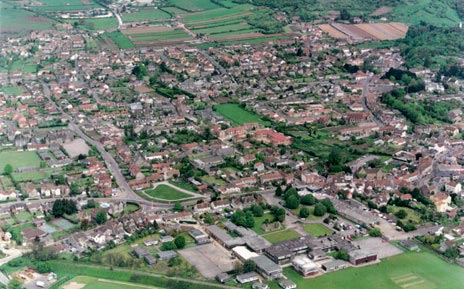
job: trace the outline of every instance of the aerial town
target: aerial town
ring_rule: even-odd
[[[308,288],[335,289],[341,288],[446,289],[463,288],[464,276],[464,49],[463,1],[456,0],[456,18],[416,18],[419,14],[400,14],[393,6],[367,7],[368,15],[357,10],[331,8],[327,13],[265,5],[263,1],[207,0],[109,1],[20,1],[4,0],[0,1],[0,181],[0,288],[40,289],[159,288],[165,289]],[[455,52],[448,43],[457,43]]]

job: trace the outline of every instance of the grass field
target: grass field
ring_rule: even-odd
[[[134,45],[128,37],[120,32],[112,32],[103,34],[110,38],[120,49],[131,49],[136,47]]]
[[[170,40],[177,39],[187,38],[191,36],[184,31],[184,30],[177,29],[175,30],[170,31],[154,32],[144,33],[130,34],[130,38],[135,42],[156,41]]]
[[[46,30],[53,29],[53,25],[55,22],[51,19],[40,16],[37,16],[32,12],[21,9],[15,9],[11,6],[2,5],[0,11],[0,25],[2,34],[14,33],[14,34],[18,33],[21,34],[29,31],[36,30]]]
[[[69,289],[73,286],[69,284],[81,284],[86,286],[81,288],[87,289],[104,289],[108,288],[115,289],[132,289],[159,288],[161,287],[154,287],[142,285],[138,285],[131,283],[115,281],[104,279],[99,279],[91,277],[83,276],[77,276],[66,283],[59,288],[65,289]]]
[[[51,168],[47,168],[49,169],[43,169],[35,171],[30,172],[18,173],[14,173],[13,172],[12,177],[16,182],[31,181],[37,181],[49,178],[51,174],[55,172],[55,169]]]
[[[94,31],[113,29],[118,27],[118,22],[116,18],[112,17],[110,18],[101,18],[85,19],[81,25],[79,25],[79,27],[87,30]],[[68,23],[72,24],[77,21],[75,20],[67,20]]]
[[[402,222],[413,222],[411,223],[417,224],[421,223],[421,221],[420,214],[416,211],[412,209],[405,207],[388,206],[387,208],[388,212],[395,213],[401,209],[405,210],[407,212],[407,216],[406,217]]]
[[[326,225],[315,223],[317,224],[303,224],[304,231],[311,235],[315,237],[319,237],[332,234],[333,232],[332,230],[325,226]]]
[[[19,86],[4,86],[0,88],[0,91],[5,93],[17,96],[22,94],[25,90],[23,87]]]
[[[169,0],[168,4],[179,8],[187,11],[194,12],[213,9],[220,7],[209,0],[194,0],[196,1],[188,0]]]
[[[254,217],[255,223],[254,227],[252,229],[257,233],[261,235],[266,233],[261,227],[263,223],[267,220],[270,222],[271,222],[274,220],[274,216],[273,215],[269,213],[265,213],[263,216],[259,217]]]
[[[300,234],[292,229],[286,229],[286,230],[269,233],[262,235],[265,239],[272,243],[276,243],[292,239],[300,237]]]
[[[418,24],[422,21],[427,22],[425,23],[441,26],[457,26],[462,21],[454,7],[455,4],[451,4],[452,1],[444,1],[424,0],[418,1],[410,0],[406,0],[401,4],[396,6],[393,12],[393,20],[413,24]]]
[[[121,16],[124,22],[129,22],[150,21],[154,21],[163,20],[171,18],[170,14],[169,14],[164,11],[159,9],[149,8],[148,7],[140,10],[136,12],[130,13],[125,13],[121,14]]]
[[[152,197],[167,200],[175,200],[192,197],[191,196],[191,195],[185,193],[177,190],[169,186],[161,184],[162,185],[159,185],[154,189],[145,190],[144,192],[148,195]]]
[[[45,11],[59,11],[82,10],[86,10],[97,7],[102,7],[93,1],[89,0],[90,4],[84,4],[82,0],[41,0],[40,3],[42,3],[41,5],[31,6],[35,9]]]
[[[3,172],[4,167],[9,163],[13,168],[13,170],[23,167],[34,167],[38,168],[40,165],[40,159],[36,152],[32,151],[19,152],[13,151],[5,152],[0,153],[0,170]]]
[[[214,110],[218,113],[231,121],[235,125],[242,125],[245,123],[250,123],[257,122],[266,126],[269,125],[269,122],[263,121],[257,114],[247,111],[239,106],[238,104],[221,104],[214,106]]]
[[[350,268],[335,272],[326,274],[320,277],[305,279],[291,268],[284,268],[284,274],[297,284],[297,288],[319,288],[342,289],[447,289],[452,289],[461,288],[464,281],[464,268],[446,262],[429,252],[424,252],[418,253],[412,252],[399,255],[383,260],[378,264],[357,268]],[[277,284],[273,283],[270,288],[274,289],[279,288]]]
[[[229,9],[225,8],[219,8],[206,11],[199,13],[192,14],[185,17],[184,21],[186,24],[197,25],[200,23],[206,23],[215,22],[228,21],[234,19],[243,19],[247,16],[252,14],[251,10],[255,7],[246,3],[242,5],[233,7]]]

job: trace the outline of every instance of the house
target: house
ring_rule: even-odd
[[[430,196],[430,198],[435,205],[438,212],[444,212],[448,209],[451,204],[451,197],[448,195],[441,193],[437,193],[435,194]]]
[[[143,257],[145,262],[149,265],[152,265],[156,263],[156,260],[154,256],[150,254],[148,255],[146,255]]]
[[[193,229],[189,231],[188,230],[188,234],[194,239],[197,244],[202,244],[209,243],[212,241],[208,238],[210,237],[205,233],[197,229]]]
[[[134,255],[135,256],[140,259],[145,257],[146,256],[150,255],[150,252],[147,250],[143,248],[139,247],[135,247],[132,252]]]
[[[230,208],[230,201],[228,200],[217,200],[219,201],[215,201],[211,202],[211,206],[212,210],[216,211],[217,212],[224,210],[226,208]]]
[[[144,241],[144,245],[148,247],[149,246],[153,246],[158,244],[158,240],[153,239],[149,239]]]
[[[252,289],[269,289],[269,286],[268,285],[264,283],[259,283],[257,282],[252,284]]]
[[[297,286],[294,282],[289,279],[284,279],[280,281],[279,282],[279,286],[284,289],[293,289],[297,287]]]
[[[177,255],[177,253],[175,251],[171,250],[167,251],[161,251],[157,253],[159,260],[168,260],[176,257]]]
[[[257,273],[255,272],[249,272],[244,274],[238,275],[237,275],[236,279],[240,284],[244,284],[252,282],[259,280],[259,277]]]

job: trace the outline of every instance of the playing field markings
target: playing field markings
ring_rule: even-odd
[[[402,285],[400,286],[403,288],[407,288],[418,285],[426,282],[423,279],[415,282]]]
[[[420,278],[417,276],[409,276],[401,279],[398,279],[394,281],[396,284],[403,283],[416,279]]]
[[[402,279],[410,276],[417,276],[411,273],[407,273],[409,274],[400,275],[395,277],[391,277],[391,278],[396,284],[396,280]]]

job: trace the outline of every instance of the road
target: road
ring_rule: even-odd
[[[374,121],[377,125],[381,127],[385,126],[385,125],[382,120],[375,115],[370,109],[367,103],[367,96],[369,92],[369,85],[373,78],[373,76],[370,76],[370,77],[363,81],[363,88],[361,98],[361,102],[363,106],[364,111],[369,112],[372,116]]]
[[[121,29],[121,27],[123,24],[122,18],[121,17],[118,12],[113,10],[112,12],[117,19],[118,21],[118,29]]]

